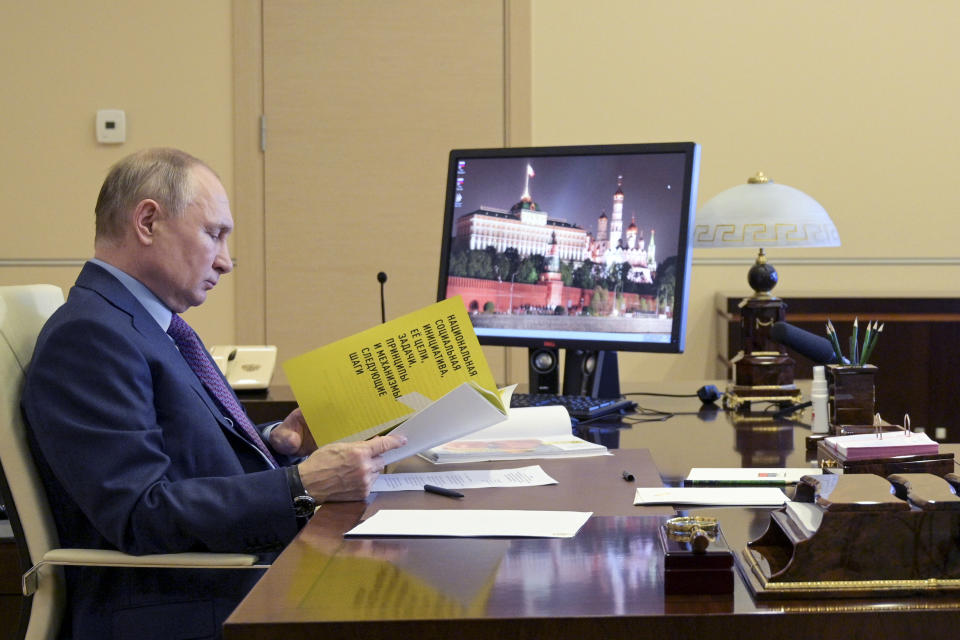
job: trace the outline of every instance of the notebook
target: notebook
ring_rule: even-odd
[[[881,437],[874,433],[868,433],[824,438],[825,445],[835,452],[849,460],[893,457],[898,456],[935,454],[939,453],[939,444],[923,433],[904,431],[889,431],[881,433]]]

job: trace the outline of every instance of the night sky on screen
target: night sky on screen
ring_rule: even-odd
[[[483,206],[507,210],[522,198],[528,163],[536,174],[529,179],[529,193],[539,209],[546,212],[550,219],[562,220],[578,225],[597,237],[597,220],[603,211],[610,218],[619,175],[623,176],[624,207],[622,221],[624,234],[634,216],[638,227],[649,242],[649,229],[655,229],[659,259],[676,253],[683,195],[684,153],[661,153],[644,155],[557,156],[466,159],[463,177],[462,203],[455,214],[458,218]]]

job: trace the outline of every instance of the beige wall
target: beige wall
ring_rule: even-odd
[[[808,192],[825,206],[839,230],[842,248],[768,251],[782,283],[774,292],[789,300],[790,291],[887,292],[892,290],[955,293],[959,275],[956,177],[960,171],[955,114],[960,88],[951,78],[953,62],[960,59],[960,43],[955,36],[960,19],[960,4],[943,1],[854,0],[845,2],[774,0],[656,2],[629,0],[532,0],[532,142],[537,145],[692,140],[703,144],[699,203],[762,170],[776,180]],[[745,274],[756,250],[695,250],[687,349],[684,355],[621,356],[621,377],[627,380],[694,379],[712,375],[715,344],[713,297],[715,290],[749,293]]]
[[[704,145],[699,202],[761,170],[816,197],[833,216],[844,244],[838,249],[770,252],[782,278],[778,293],[819,291],[884,292],[895,290],[952,292],[960,270],[955,243],[956,190],[952,185],[960,167],[953,112],[960,88],[950,77],[951,64],[960,57],[960,44],[953,35],[960,21],[960,5],[946,1],[852,0],[847,2],[767,0],[662,2],[626,0],[530,0],[530,78],[509,88],[509,110],[530,117],[529,131],[511,137],[511,144],[565,144],[694,139]],[[84,2],[3,0],[0,24],[0,112],[4,117],[0,179],[0,284],[47,280],[67,287],[92,246],[92,206],[105,169],[122,155],[145,146],[163,144],[185,147],[216,166],[233,194],[231,0]],[[711,301],[716,290],[747,292],[745,274],[752,251],[696,251],[686,354],[623,357],[625,381],[710,377],[715,342]],[[234,339],[234,278],[225,279],[207,305],[187,316],[210,344]],[[124,108],[128,119],[128,142],[118,148],[95,144],[92,121],[97,108]],[[67,260],[66,267],[34,267],[29,260]],[[512,378],[523,378],[522,358],[511,357]]]
[[[109,166],[123,156],[143,147],[163,145],[182,147],[209,162],[220,173],[229,192],[233,183],[231,15],[231,0],[142,0],[65,2],[61,0],[0,0],[0,113],[3,117],[0,160],[0,285],[50,281],[66,289],[73,283],[82,261],[92,255],[93,209],[99,186]],[[232,341],[234,333],[233,281],[226,277],[205,306],[186,315],[208,343]],[[128,141],[121,145],[98,145],[94,136],[94,113],[103,107],[126,110]],[[65,266],[37,266],[37,261],[66,261]]]

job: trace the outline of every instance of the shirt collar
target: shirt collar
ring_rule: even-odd
[[[156,321],[165,332],[169,326],[173,313],[149,288],[137,279],[118,268],[97,258],[90,258],[91,262],[106,270],[121,282]]]

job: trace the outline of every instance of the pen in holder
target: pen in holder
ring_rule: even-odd
[[[835,435],[874,431],[874,423],[876,392],[876,375],[878,368],[873,365],[856,366],[848,365],[827,365],[826,372],[828,395],[828,413],[830,425]]]
[[[876,386],[875,382],[877,367],[868,363],[884,326],[876,321],[867,323],[861,344],[858,318],[855,317],[849,339],[849,357],[844,357],[838,334],[831,321],[827,319],[826,330],[839,364],[827,366],[826,373],[828,392],[828,413],[829,425],[834,435],[868,432],[873,429],[875,410]]]

